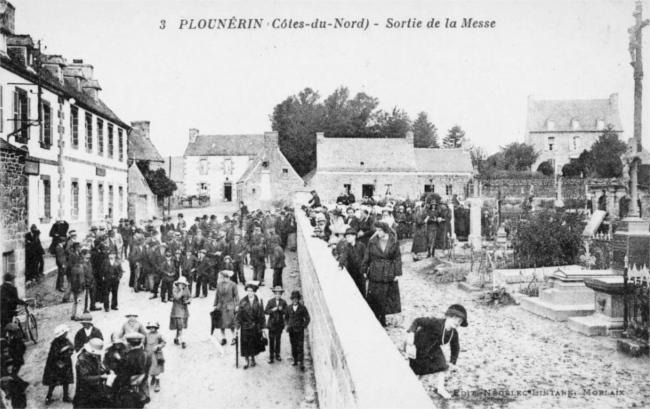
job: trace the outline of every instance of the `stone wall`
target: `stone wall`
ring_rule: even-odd
[[[25,221],[27,217],[28,189],[28,177],[23,172],[24,165],[20,163],[25,154],[19,150],[1,149],[0,154],[0,233],[1,238],[0,243],[3,259],[3,273],[11,272],[17,277],[15,283],[20,297],[24,297],[25,291],[25,245],[24,236],[27,231]]]
[[[312,228],[298,205],[296,209],[298,229],[298,256],[304,300],[312,319],[309,329],[309,337],[317,384],[319,406],[325,408],[435,408],[422,386],[371,311],[347,272],[339,269],[325,242],[311,237]]]
[[[501,179],[486,181],[481,181],[481,197],[497,198],[499,190],[501,193],[501,197],[523,197],[528,196],[532,185],[533,195],[537,198],[543,198],[554,199],[557,194],[557,183],[553,176],[548,178],[514,179]],[[589,179],[564,179],[562,182],[562,194],[563,198],[585,198],[585,186]]]

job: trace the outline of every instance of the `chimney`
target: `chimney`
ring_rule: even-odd
[[[62,84],[64,83],[63,70],[65,66],[65,62],[61,55],[47,55],[43,54],[41,58],[42,66],[45,69]]]
[[[414,146],[414,134],[412,131],[408,131],[406,134],[406,139],[407,143],[411,146]]]
[[[265,132],[264,135],[264,147],[265,153],[269,153],[279,148],[278,141],[278,133],[276,132]]]
[[[150,139],[150,121],[132,121],[131,124],[132,128],[139,130],[142,136],[147,139]]]
[[[94,68],[92,65],[88,64],[84,64],[82,59],[73,59],[73,63],[68,65],[71,67],[79,68],[84,78],[88,80],[92,80],[93,78],[93,74]]]
[[[612,93],[609,98],[610,104],[613,108],[617,108],[618,104],[618,93]]]
[[[195,143],[199,132],[199,130],[194,128],[190,128],[189,133],[189,143]]]
[[[8,37],[14,34],[15,30],[14,19],[15,21],[15,9],[13,5],[4,0],[0,0],[0,54],[7,55],[7,41]]]
[[[317,140],[317,144],[321,144],[324,141],[325,137],[324,133],[322,132],[318,132],[317,134],[316,132]]]

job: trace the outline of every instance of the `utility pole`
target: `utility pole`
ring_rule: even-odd
[[[630,193],[631,197],[630,212],[629,216],[633,218],[639,218],[640,214],[638,204],[638,168],[640,160],[639,156],[642,152],[642,91],[643,72],[642,49],[643,45],[642,40],[642,29],[650,23],[650,19],[642,20],[642,2],[637,0],[635,10],[633,14],[636,20],[635,25],[629,28],[630,37],[629,50],[631,58],[631,64],[634,70],[633,75],[635,85],[634,94],[634,138],[633,155],[631,159],[630,170]]]

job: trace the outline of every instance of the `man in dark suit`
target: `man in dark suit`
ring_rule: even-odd
[[[358,222],[358,231],[357,236],[359,241],[361,242],[367,247],[368,243],[370,239],[373,235],[375,231],[374,223],[375,219],[370,215],[370,211],[366,208],[361,210],[361,217]]]
[[[195,298],[199,298],[202,289],[203,293],[202,298],[207,297],[208,291],[208,283],[210,272],[212,268],[211,263],[209,259],[205,257],[207,251],[203,249],[198,252],[198,258],[196,266],[196,287]]]
[[[123,272],[120,261],[117,257],[117,250],[113,250],[108,252],[108,259],[104,261],[102,271],[105,290],[103,296],[104,310],[109,313],[109,297],[111,297],[110,309],[114,310],[118,310],[118,291],[120,282]]]
[[[165,251],[164,258],[159,267],[160,274],[161,278],[161,284],[160,288],[161,300],[164,304],[168,300],[173,302],[173,293],[172,295],[173,285],[174,281],[178,278],[177,275],[176,262],[172,258],[172,254],[171,250],[167,248]]]
[[[308,203],[309,203],[311,208],[314,208],[321,207],[321,202],[319,197],[316,191],[314,190],[311,191],[312,197]]]
[[[40,240],[40,232],[36,225],[32,224],[29,232],[25,234],[25,249],[26,271],[25,273],[27,281],[34,280],[39,280],[43,275],[44,264],[43,255],[45,253]]]
[[[57,244],[62,241],[65,241],[68,233],[69,225],[65,220],[57,219],[55,223],[52,226],[49,235],[52,239],[52,241],[49,250],[50,254],[55,254],[55,249]]]
[[[285,259],[285,255],[283,250],[279,243],[274,243],[275,246],[273,250],[273,254],[271,259],[272,263],[271,267],[273,268],[273,287],[282,287],[282,275],[284,267],[286,267]]]
[[[287,325],[287,332],[289,333],[293,359],[293,366],[297,366],[300,362],[300,369],[304,371],[304,332],[310,321],[310,317],[308,311],[304,305],[300,303],[302,297],[299,291],[293,291],[291,295],[292,305],[288,307],[285,316],[285,321]]]
[[[248,252],[248,248],[246,244],[241,240],[241,234],[237,231],[233,236],[233,241],[229,243],[228,248],[227,246],[226,254],[231,256],[233,262],[233,266],[234,270],[236,276],[242,284],[246,284],[244,273],[244,255]],[[259,283],[263,286],[263,281]]]
[[[346,248],[339,257],[339,266],[341,269],[345,268],[348,272],[364,298],[366,294],[366,285],[365,272],[362,268],[362,264],[366,249],[364,244],[357,240],[357,231],[353,228],[348,228],[345,233]]]
[[[275,358],[276,360],[281,361],[280,351],[281,349],[281,335],[285,325],[284,317],[288,307],[286,301],[281,298],[284,291],[280,285],[273,288],[274,298],[267,303],[265,310],[265,314],[268,315],[267,327],[269,331],[269,363],[273,363]]]
[[[136,293],[140,291],[140,277],[142,270],[142,265],[144,260],[145,250],[142,240],[138,239],[131,247],[128,260],[130,269],[129,286],[134,288]]]
[[[65,250],[63,241],[59,241],[54,248],[54,252],[58,271],[56,283],[56,290],[61,292],[65,292],[65,289],[63,288],[64,282],[64,277],[66,272],[67,264],[67,258]]]
[[[0,312],[1,332],[4,337],[5,326],[10,323],[17,314],[16,309],[18,305],[25,305],[25,301],[19,298],[17,290],[13,283],[16,276],[10,273],[6,273],[4,276],[4,282],[0,287]]]
[[[98,338],[103,340],[103,336],[100,330],[92,325],[92,316],[89,314],[84,314],[78,318],[83,326],[76,334],[74,338],[74,347],[76,352],[82,349],[89,340],[94,338]]]

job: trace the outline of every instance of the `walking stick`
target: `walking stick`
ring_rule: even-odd
[[[236,368],[238,368],[238,364],[239,348],[239,330],[237,330],[236,333],[236,355],[235,353],[236,359]]]

